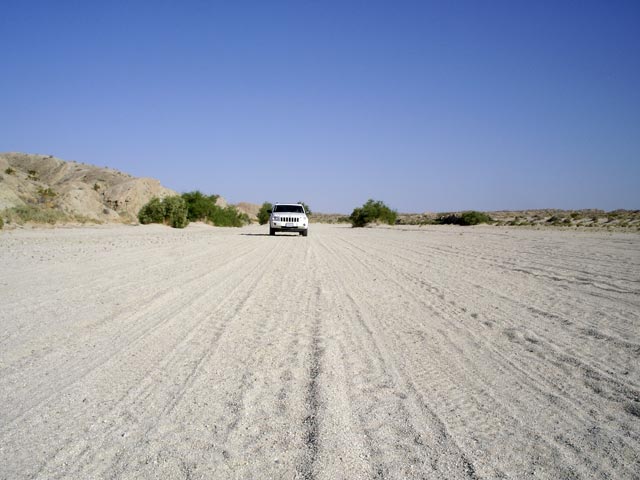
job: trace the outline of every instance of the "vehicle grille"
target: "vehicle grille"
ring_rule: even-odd
[[[298,222],[299,220],[299,218],[297,217],[281,217],[280,221],[281,220],[283,222]]]

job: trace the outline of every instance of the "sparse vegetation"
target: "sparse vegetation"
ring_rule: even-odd
[[[436,219],[435,223],[440,224],[451,224],[465,226],[476,225],[484,223],[489,223],[493,222],[492,218],[485,213],[477,211],[466,211],[459,214],[453,213],[440,214]],[[513,220],[517,225],[518,221]]]
[[[4,172],[8,175],[14,175],[15,173],[15,169],[11,168],[12,167],[7,167]]]
[[[31,180],[36,180],[38,179],[38,175],[36,171],[34,170],[28,170],[28,178]]]
[[[17,206],[4,210],[3,214],[9,223],[23,224],[26,223],[40,223],[53,224],[76,219],[69,216],[62,211],[38,205],[27,205],[25,206]]]
[[[353,227],[363,227],[372,222],[376,222],[385,223],[391,225],[395,224],[397,217],[397,211],[392,210],[381,201],[377,201],[370,199],[361,207],[355,208],[349,218]]]
[[[93,187],[94,191],[99,191],[100,189],[100,185],[98,183],[94,183]]]
[[[37,191],[39,196],[40,196],[39,202],[42,203],[49,204],[57,195],[57,194],[54,190],[49,187],[47,188],[39,187]]]
[[[188,209],[185,200],[180,196],[167,197],[161,200],[156,197],[152,198],[149,202],[142,207],[138,215],[138,218],[141,224],[162,223],[175,228],[183,228],[187,226],[189,222],[187,215]]]
[[[429,212],[421,213],[401,213],[397,215],[396,225],[411,225],[420,226],[444,224],[473,224],[482,218],[486,222],[496,226],[510,226],[536,228],[572,227],[577,228],[608,228],[630,230],[640,229],[640,210],[616,210],[612,212],[606,212],[602,210],[590,209],[576,210],[542,209],[536,210],[480,212],[442,213],[438,214]],[[315,223],[336,223],[345,219],[350,222],[353,217],[341,217],[336,214],[320,214],[315,215],[314,219]]]
[[[269,220],[270,215],[269,211],[273,208],[272,204],[269,202],[264,202],[260,208],[257,215],[258,221],[260,225],[265,225]]]

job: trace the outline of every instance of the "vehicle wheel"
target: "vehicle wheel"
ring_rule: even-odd
[[[272,228],[269,229],[269,234],[272,236],[276,235],[275,234],[275,230]]]
[[[308,234],[308,230],[305,230],[301,232],[302,236],[306,237]]]

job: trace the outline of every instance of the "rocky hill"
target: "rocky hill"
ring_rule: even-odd
[[[178,193],[162,186],[158,180],[147,178],[137,178],[117,170],[64,160],[48,155],[37,155],[18,153],[1,153],[0,158],[0,212],[28,208],[55,213],[63,219],[103,222],[125,222],[136,221],[138,210],[153,197],[165,197]]]
[[[235,205],[238,211],[246,214],[249,218],[251,222],[257,222],[257,215],[261,207],[261,205],[251,203],[247,202],[241,202]]]

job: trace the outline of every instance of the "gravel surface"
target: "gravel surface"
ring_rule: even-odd
[[[219,479],[347,479],[640,478],[640,235],[509,229],[493,227],[354,228],[313,224],[308,238],[291,235],[268,236],[266,226],[229,229],[192,225],[182,231],[154,225],[0,231],[0,479],[112,478]]]

